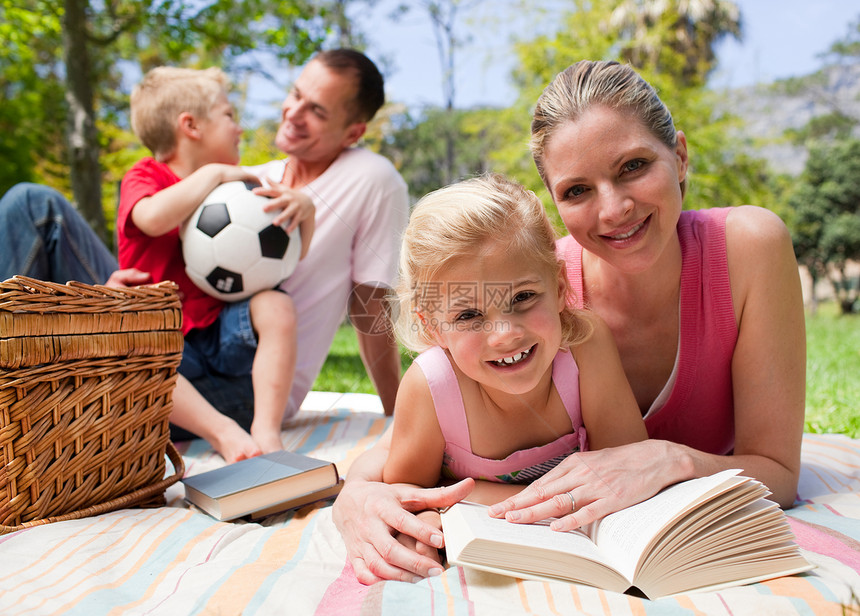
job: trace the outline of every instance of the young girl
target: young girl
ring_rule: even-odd
[[[608,328],[594,314],[569,307],[565,264],[555,254],[556,236],[536,195],[496,174],[462,182],[426,195],[414,209],[401,246],[398,334],[407,348],[423,352],[404,375],[398,391],[391,448],[383,473],[384,482],[436,486],[440,480],[471,478],[513,485],[500,490],[481,483],[469,498],[489,503],[501,500],[542,475],[573,452],[619,445],[647,439],[645,427]],[[575,510],[572,495],[565,495]]]

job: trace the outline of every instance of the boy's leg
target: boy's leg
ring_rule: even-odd
[[[228,347],[224,353],[220,353],[224,330],[229,331],[237,321],[229,316],[235,313],[242,314],[242,306],[226,306],[217,321],[205,330],[193,330],[186,335],[182,360],[178,370],[180,374],[174,394],[174,406],[170,416],[171,438],[177,440],[200,437],[206,439],[229,463],[263,453],[246,430],[250,425],[253,403],[253,393],[249,383],[245,388],[241,380],[214,373],[212,369],[220,369],[226,372],[232,364],[238,374],[249,374],[254,351]],[[212,366],[212,358],[226,362],[225,366]],[[241,421],[243,414],[247,416],[247,421]]]
[[[170,415],[170,421],[173,426],[177,426],[204,439],[229,463],[258,455],[262,452],[250,435],[233,419],[221,413],[204,398],[187,379],[179,375],[173,395],[173,409]],[[171,436],[176,439],[172,428]]]
[[[251,435],[265,453],[282,449],[281,430],[284,414],[287,407],[296,365],[296,316],[292,299],[283,292],[273,290],[260,292],[250,299],[250,313],[253,326],[257,334],[257,349],[254,357],[252,374],[255,404]]]
[[[46,186],[23,183],[12,187],[0,200],[0,279],[4,280],[16,274],[20,274],[43,280],[63,283],[74,280],[90,284],[103,284],[118,266],[114,257],[71,204],[58,192]]]

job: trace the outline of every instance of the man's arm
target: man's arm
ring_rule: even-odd
[[[390,290],[384,287],[356,284],[350,297],[349,313],[351,321],[357,332],[360,354],[368,374],[380,398],[386,415],[393,415],[396,395],[400,379],[400,357],[390,317],[387,297]]]

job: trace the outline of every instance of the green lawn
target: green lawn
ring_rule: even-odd
[[[824,303],[816,316],[807,316],[807,399],[806,430],[810,432],[825,432],[842,433],[856,438],[860,437],[860,315],[839,315],[837,306]]]
[[[836,305],[822,304],[817,315],[807,317],[808,358],[806,431],[821,433],[841,433],[860,439],[860,316],[839,316]],[[374,393],[374,389],[364,370],[359,354],[356,337],[351,326],[344,325],[337,333],[329,355],[314,386],[315,390]],[[404,371],[411,361],[411,356],[404,350],[402,356]]]

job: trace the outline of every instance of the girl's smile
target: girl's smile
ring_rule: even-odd
[[[536,344],[529,348],[519,352],[512,356],[490,361],[489,363],[499,367],[508,368],[513,366],[517,366],[528,360],[537,346]]]

